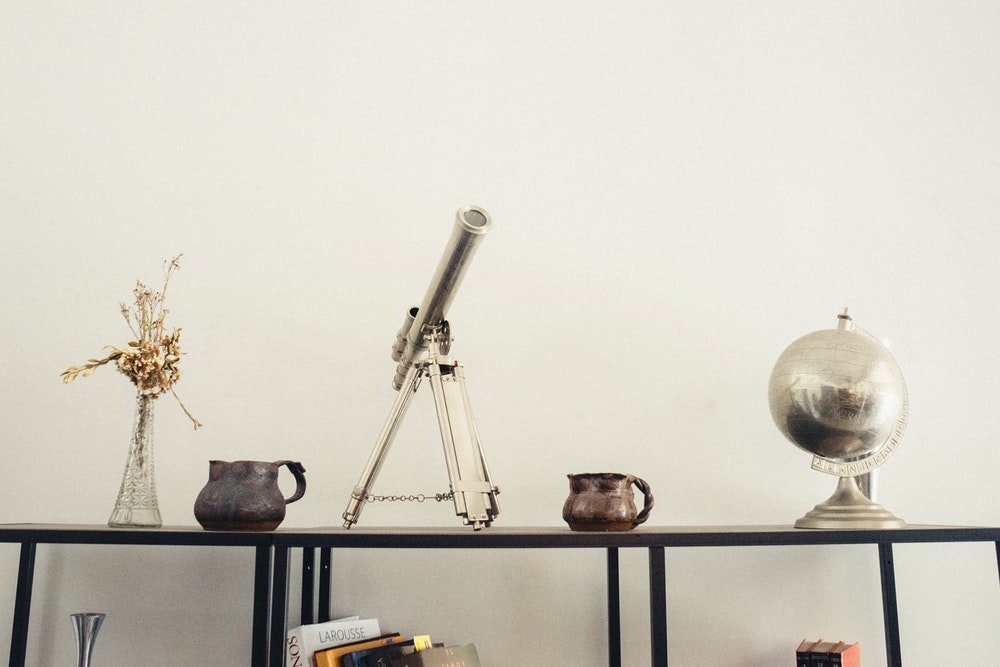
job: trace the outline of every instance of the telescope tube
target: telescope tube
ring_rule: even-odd
[[[484,209],[476,206],[468,206],[458,209],[452,234],[421,304],[417,309],[411,308],[404,323],[404,330],[408,322],[409,328],[404,337],[402,329],[393,350],[393,359],[399,361],[393,383],[394,389],[399,390],[402,386],[409,368],[428,348],[424,330],[442,326],[449,307],[464,277],[475,251],[492,227],[492,219]]]

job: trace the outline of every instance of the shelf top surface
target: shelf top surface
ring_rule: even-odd
[[[111,528],[106,525],[88,524],[46,524],[23,523],[19,524],[0,524],[0,542],[68,543],[73,544],[167,545],[268,546],[274,542],[273,533],[244,531],[234,532],[207,531],[198,526],[166,526],[158,528]]]
[[[276,543],[292,546],[379,547],[410,548],[460,547],[539,547],[618,547],[747,546],[811,544],[933,542],[1000,541],[1000,528],[987,527],[935,526],[916,525],[886,530],[820,530],[800,529],[787,525],[679,525],[675,526],[641,526],[630,531],[612,532],[573,531],[566,527],[491,527],[476,531],[469,527],[429,528],[397,527],[353,527],[349,530],[338,527],[303,529],[279,529],[276,533]]]
[[[289,527],[270,532],[233,531],[207,531],[198,526],[167,526],[159,528],[111,528],[101,525],[57,524],[0,524],[0,542],[16,542],[99,544],[254,546],[364,548],[576,548],[805,545],[816,544],[891,544],[895,543],[1000,541],[1000,527],[912,525],[893,529],[851,529],[829,530],[801,529],[786,525],[686,526],[641,526],[631,531],[615,532],[594,532],[572,531],[567,527],[492,527],[475,530],[470,526],[436,527],[379,527],[357,526],[347,529],[340,526],[305,528]]]

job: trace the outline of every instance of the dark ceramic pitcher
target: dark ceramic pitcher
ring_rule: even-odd
[[[206,530],[249,531],[270,531],[276,529],[285,517],[285,506],[300,499],[304,495],[306,484],[304,474],[305,470],[301,463],[287,460],[273,462],[251,461],[237,461],[233,462],[210,460],[209,480],[196,499],[194,510],[196,519]],[[291,497],[285,499],[277,484],[278,473],[281,466],[287,466],[296,480],[296,489]]]
[[[573,531],[627,531],[645,522],[654,503],[649,484],[636,476],[617,473],[584,473],[569,475],[570,493],[563,506],[562,517]],[[634,502],[633,485],[644,494],[643,510],[638,511]]]

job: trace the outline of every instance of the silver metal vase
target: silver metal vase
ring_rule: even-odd
[[[105,613],[88,612],[71,614],[77,643],[77,667],[90,667],[94,644],[99,630],[105,617]]]

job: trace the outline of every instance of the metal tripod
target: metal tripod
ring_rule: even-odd
[[[353,491],[347,508],[343,515],[345,529],[349,528],[357,521],[372,484],[379,472],[412,398],[424,376],[428,376],[433,394],[456,514],[463,517],[463,525],[472,525],[475,530],[490,526],[499,509],[496,497],[500,490],[492,483],[469,403],[462,364],[448,356],[450,337],[448,324],[445,320],[440,326],[430,327],[424,333],[429,353],[424,359],[414,362],[407,371],[394,403],[363,473]]]

